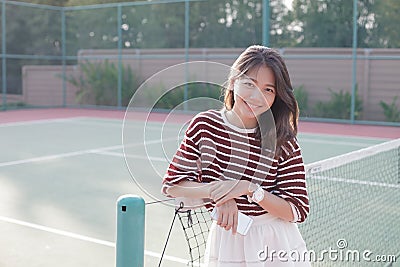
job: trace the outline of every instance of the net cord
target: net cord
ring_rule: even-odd
[[[362,159],[383,152],[393,149],[400,146],[400,139],[396,139],[383,143],[384,144],[379,144],[362,149],[352,152],[341,155],[306,165],[306,172],[309,174],[317,173],[338,167],[348,162]]]

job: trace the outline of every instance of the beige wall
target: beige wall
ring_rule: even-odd
[[[22,95],[12,94],[8,94],[7,93],[6,98],[7,103],[16,103],[25,102],[23,101],[23,97]],[[2,104],[2,100],[0,103]]]
[[[329,88],[335,91],[351,91],[352,68],[351,49],[343,48],[288,48],[279,50],[285,56],[287,65],[291,76],[293,87],[304,86],[309,95],[309,107],[319,101],[327,101],[330,97]],[[359,59],[357,63],[357,79],[359,94],[363,102],[363,119],[374,120],[384,120],[383,111],[379,104],[380,100],[390,104],[394,96],[400,96],[400,59]],[[62,82],[61,78],[62,70],[61,66],[24,66],[23,71],[23,92],[24,100],[27,104],[38,105],[62,105]],[[129,64],[136,73],[145,80],[154,74],[166,68],[176,64],[185,62],[185,54],[183,49],[144,49],[140,50],[130,49],[122,51],[123,64]],[[190,49],[190,61],[206,60],[231,65],[236,57],[244,49]],[[118,50],[81,50],[78,55],[79,61],[90,60],[99,60],[99,57],[107,57],[116,62],[118,57]],[[358,49],[358,56],[400,56],[400,49]],[[67,83],[67,104],[75,104],[74,96],[77,89]],[[67,66],[67,75],[79,75],[79,67]],[[177,76],[171,75],[163,78],[163,85],[173,83]],[[210,73],[206,75],[222,75],[219,73]],[[346,57],[337,59],[331,58],[334,56]],[[400,99],[396,102],[400,109]]]
[[[44,106],[59,106],[63,105],[63,82],[62,78],[63,70],[62,66],[55,66],[40,65],[36,66],[24,66],[22,70],[23,82],[23,100],[27,105]],[[77,88],[66,82],[66,105],[76,105],[75,96]],[[66,71],[67,75],[78,74],[79,72],[78,68],[74,66],[67,66]]]

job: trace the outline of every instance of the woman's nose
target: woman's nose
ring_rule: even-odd
[[[252,91],[251,89],[250,98],[253,99],[260,99],[260,101],[263,97],[263,96],[259,88],[258,87],[254,88]]]

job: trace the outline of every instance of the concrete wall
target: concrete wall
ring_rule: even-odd
[[[42,106],[59,106],[63,105],[63,99],[64,95],[63,88],[63,80],[62,78],[63,70],[62,66],[44,65],[24,66],[22,70],[23,82],[23,96],[22,98],[25,103],[29,105]],[[66,82],[66,105],[76,105],[75,96],[76,92],[78,89]],[[77,74],[79,74],[79,69],[74,66],[66,66],[66,76]]]
[[[330,97],[329,88],[337,92],[341,90],[351,92],[352,66],[351,49],[345,48],[289,48],[279,50],[284,56],[291,76],[293,87],[303,86],[309,95],[309,107],[320,101],[328,101]],[[387,59],[388,57],[400,55],[400,49],[358,49],[357,54],[364,58],[357,60],[357,73],[358,93],[363,102],[363,119],[372,120],[384,120],[383,111],[379,104],[381,100],[390,103],[395,96],[400,96],[400,59]],[[62,68],[58,66],[24,66],[23,71],[23,90],[24,100],[27,104],[40,105],[59,105],[63,104],[62,95]],[[129,64],[135,73],[144,80],[156,73],[173,65],[185,62],[185,49],[128,49],[122,51],[123,64]],[[205,60],[231,65],[243,49],[190,49],[189,61]],[[110,61],[118,62],[118,50],[81,50],[78,56],[78,62],[97,60],[103,60],[108,57]],[[67,104],[76,104],[74,97],[77,89],[67,83]],[[67,66],[67,75],[79,75],[79,67]],[[164,77],[162,83],[166,85],[173,83],[177,78],[173,74],[168,77]],[[209,73],[206,75],[222,75],[222,73]],[[400,99],[396,102],[400,109]]]

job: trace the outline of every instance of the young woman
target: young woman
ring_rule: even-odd
[[[219,111],[211,110],[199,114],[192,120],[163,180],[163,193],[172,197],[181,197],[204,200],[204,204],[210,212],[216,207],[218,214],[218,220],[214,222],[210,230],[206,252],[206,266],[232,267],[259,266],[311,266],[303,257],[306,252],[305,243],[299,232],[296,224],[305,221],[309,211],[309,205],[305,177],[305,172],[300,148],[296,138],[297,131],[298,109],[287,69],[282,57],[274,50],[263,46],[249,46],[234,62],[225,93],[225,108]],[[246,235],[237,234],[238,211],[253,218],[253,223]]]

